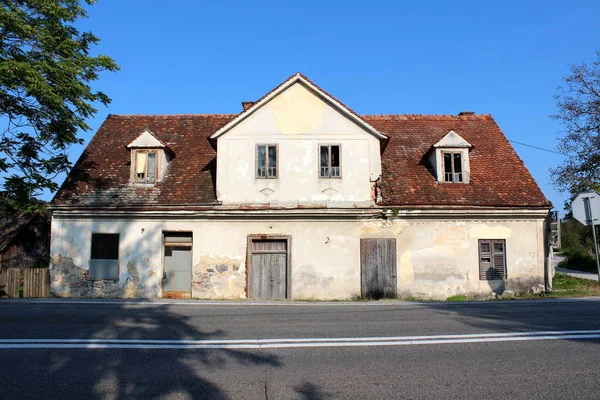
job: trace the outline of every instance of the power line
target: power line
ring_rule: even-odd
[[[509,139],[509,143],[510,142],[528,147],[552,153],[568,157],[571,155],[564,153],[563,153],[548,149],[532,145],[516,141],[512,140]]]

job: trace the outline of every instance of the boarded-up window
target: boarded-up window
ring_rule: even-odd
[[[341,177],[341,162],[340,158],[341,154],[341,145],[319,145],[319,155],[320,161],[319,176],[322,178],[337,178]]]
[[[459,152],[443,152],[444,182],[463,182],[462,154]]]
[[[505,240],[479,240],[479,254],[480,280],[502,280],[506,278],[506,255]]]
[[[257,167],[256,172],[256,178],[270,178],[272,179],[277,178],[277,167],[278,149],[277,145],[273,144],[267,145],[256,145],[256,163]]]
[[[96,233],[92,233],[91,255],[90,266],[90,279],[109,279],[118,280],[119,276],[119,266],[118,262],[119,252],[119,234]]]

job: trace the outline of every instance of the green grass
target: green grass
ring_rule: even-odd
[[[468,296],[462,294],[458,294],[458,295],[451,296],[446,299],[447,302],[463,302],[471,300],[467,297]]]
[[[519,299],[555,298],[574,298],[581,297],[600,296],[600,286],[597,281],[586,279],[573,277],[562,273],[558,273],[554,275],[552,292],[548,293],[529,294],[517,295],[503,296],[500,298],[504,300]]]
[[[597,272],[597,268],[596,264],[595,257],[584,254],[570,254],[566,253],[565,256],[566,258],[558,264],[558,267],[563,268],[588,272]]]

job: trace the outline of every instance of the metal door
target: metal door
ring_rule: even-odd
[[[361,270],[361,296],[379,299],[380,298],[392,298],[396,297],[397,289],[396,268],[396,239],[361,239],[360,244]]]
[[[192,237],[190,233],[164,233],[164,273],[163,292],[174,292],[191,294],[192,249]]]
[[[274,299],[287,299],[288,264],[288,255],[287,240],[252,240],[250,244],[251,246],[251,263],[249,271],[249,297],[253,298]]]

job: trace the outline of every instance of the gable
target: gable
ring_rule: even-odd
[[[468,148],[473,146],[469,143],[453,130],[450,130],[442,139],[433,145],[433,147],[438,148]]]
[[[378,131],[357,114],[302,75],[298,73],[294,75],[270,92],[212,135],[211,139],[217,139],[249,119],[259,119],[271,133],[275,131],[273,127],[280,127],[279,132],[289,135],[295,135],[311,133],[326,125],[330,116],[335,115],[344,119],[344,123],[340,125],[340,129],[348,128],[349,124],[360,127],[362,131],[366,132],[380,140],[386,139],[385,135]]]
[[[358,135],[363,139],[375,138],[371,132],[354,122],[338,109],[303,84],[298,82],[292,85],[269,101],[257,108],[253,113],[233,127],[223,137],[229,138],[240,136],[248,137],[281,135],[288,138],[299,138],[306,135],[326,137],[342,136],[351,137]]]
[[[136,139],[127,145],[127,148],[165,148],[166,146],[160,141],[151,133],[147,127]]]

